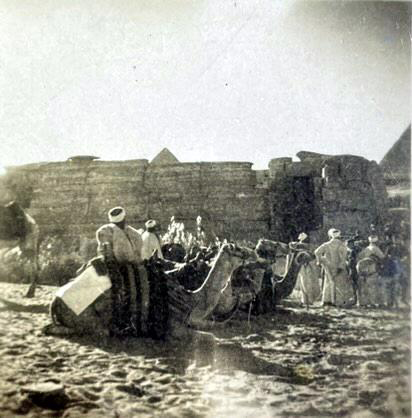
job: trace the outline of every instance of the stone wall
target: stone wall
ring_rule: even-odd
[[[163,226],[167,225],[171,216],[177,216],[184,221],[187,228],[193,229],[197,215],[201,215],[207,228],[216,235],[235,239],[247,238],[256,239],[268,230],[269,211],[265,192],[256,188],[256,173],[251,169],[252,163],[229,162],[225,163],[208,163],[185,163],[149,166],[146,172],[146,177],[145,181],[148,200],[148,217],[160,220]]]
[[[358,230],[366,234],[371,223],[382,223],[386,216],[386,206],[387,196],[384,181],[378,165],[361,157],[349,155],[332,156],[306,152],[301,152],[296,155],[300,158],[300,162],[294,162],[289,158],[272,159],[269,164],[269,168],[271,181],[269,195],[272,216],[271,231],[271,236],[280,236],[285,240],[293,239],[299,231],[303,230],[311,235],[313,241],[320,241],[326,237],[326,232],[330,227],[340,228],[346,236]],[[291,203],[290,199],[293,194],[303,194],[303,190],[296,190],[296,185],[309,183],[313,193],[307,193],[302,202],[297,199]],[[288,208],[295,212],[291,220]],[[295,223],[295,229],[291,224]]]
[[[253,171],[251,163],[245,162],[158,163],[150,165],[147,160],[109,161],[79,158],[63,162],[35,164],[9,168],[7,176],[22,175],[33,188],[30,212],[40,225],[43,234],[60,235],[69,239],[92,238],[97,227],[107,221],[107,212],[111,207],[119,205],[126,207],[129,222],[138,228],[149,218],[158,219],[164,231],[172,216],[178,216],[185,224],[187,229],[194,230],[196,216],[201,215],[208,231],[222,238],[256,240],[262,237],[287,240],[296,238],[296,234],[302,230],[310,234],[314,241],[325,240],[325,231],[330,227],[337,227],[347,232],[357,229],[366,230],[371,223],[386,216],[386,192],[379,166],[361,157],[349,156],[329,156],[303,152],[298,154],[301,161],[294,162],[289,158],[278,158],[270,161],[268,170]]]
[[[62,233],[69,236],[82,236],[89,237],[93,236],[96,226],[107,221],[107,209],[116,205],[123,205],[128,208],[130,219],[134,222],[143,221],[146,216],[146,204],[139,197],[145,195],[144,176],[148,164],[147,160],[132,160],[130,161],[70,161],[26,166],[9,170],[11,175],[14,171],[24,172],[33,185],[34,192],[29,211],[40,225],[43,232],[47,234],[53,234]]]

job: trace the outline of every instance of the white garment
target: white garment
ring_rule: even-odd
[[[336,273],[332,276],[328,272],[326,268],[325,280],[323,284],[322,301],[323,303],[330,302],[335,304],[338,306],[344,306],[349,304],[353,298],[353,290],[351,282],[345,270],[337,274]]]
[[[369,258],[372,256],[374,256],[382,260],[385,257],[383,253],[377,245],[373,243],[371,243],[359,253],[358,257],[358,261],[363,259],[365,258]]]
[[[137,263],[141,262],[142,238],[138,231],[127,224],[123,230],[116,225],[112,223],[103,226],[97,230],[96,237],[98,244],[98,253],[103,255],[103,244],[108,244],[112,249],[115,259],[120,263],[128,262],[133,263],[133,262]]]
[[[322,303],[330,302],[339,305],[343,305],[348,304],[351,294],[353,294],[351,285],[346,272],[346,263],[347,247],[343,242],[336,238],[332,238],[332,239],[318,247],[314,252],[316,257],[317,262],[323,266],[325,273],[322,294]]]
[[[346,261],[347,249],[346,245],[338,239],[332,237],[332,239],[324,243],[317,248],[314,253],[318,262],[324,266],[329,267],[333,275],[337,269],[345,269],[346,265]]]
[[[79,315],[89,306],[102,294],[107,290],[111,288],[111,279],[106,275],[98,275],[94,267],[90,266],[83,271],[80,275],[70,282],[58,289],[55,295],[61,298],[70,309],[77,315]]]
[[[147,231],[145,231],[142,235],[142,242],[143,240],[141,254],[142,260],[146,260],[151,258],[150,257],[154,254],[152,253],[157,250],[157,254],[159,258],[163,259],[163,256],[160,245],[159,240],[155,234]]]
[[[314,260],[307,264],[308,265],[303,265],[300,270],[298,276],[298,284],[300,289],[301,295],[301,302],[306,305],[311,304],[320,298],[321,292],[319,282],[319,278],[321,274],[320,268],[316,265],[316,261]]]

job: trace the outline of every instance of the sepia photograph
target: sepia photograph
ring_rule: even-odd
[[[411,2],[352,0],[0,0],[0,417],[57,418],[93,417],[258,418],[296,417],[411,418],[410,212],[411,184]]]

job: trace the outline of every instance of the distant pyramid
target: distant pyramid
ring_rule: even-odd
[[[384,157],[380,164],[382,170],[383,170],[385,178],[391,178],[400,181],[410,179],[411,167],[411,126],[409,126]]]
[[[160,165],[175,164],[179,163],[178,159],[166,148],[164,148],[153,159],[150,163],[152,165]]]

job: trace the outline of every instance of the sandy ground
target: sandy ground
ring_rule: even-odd
[[[47,307],[55,288],[42,286],[34,299],[23,299],[27,286],[0,283],[1,298],[25,304],[25,308],[0,305],[0,341],[1,363],[0,392],[0,416],[65,417],[81,416],[112,417],[168,416],[185,417],[287,417],[291,416],[410,417],[410,326],[409,311],[405,309],[398,311],[322,308],[303,309],[289,300],[276,314],[246,320],[235,320],[215,332],[217,343],[178,344],[154,342],[150,340],[94,341],[84,338],[66,339],[42,335],[41,328],[49,322]],[[64,385],[66,396],[55,405],[40,406],[24,392],[27,384],[52,382]]]

